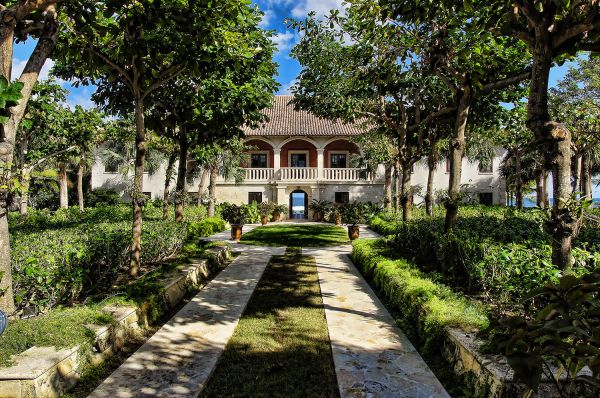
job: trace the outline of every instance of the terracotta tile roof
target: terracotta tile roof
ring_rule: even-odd
[[[319,136],[342,135],[349,136],[362,134],[364,132],[359,126],[351,124],[345,124],[320,118],[306,111],[296,111],[293,106],[289,103],[293,96],[289,95],[276,95],[273,107],[264,111],[270,120],[254,130],[245,126],[244,131],[247,136]]]

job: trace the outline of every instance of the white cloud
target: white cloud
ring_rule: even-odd
[[[274,42],[278,49],[278,51],[285,51],[290,49],[294,43],[295,36],[293,32],[289,31],[281,32],[272,37],[272,41]]]
[[[293,86],[297,84],[298,83],[298,79],[294,79],[292,80],[286,84],[282,85],[279,91],[279,94],[283,94],[288,95],[292,94],[291,90]]]
[[[302,18],[307,16],[309,12],[314,11],[319,18],[328,14],[330,10],[335,9],[341,10],[344,9],[343,0],[300,0],[297,4],[292,10],[292,15],[296,18]]]
[[[260,27],[265,28],[269,26],[275,16],[276,16],[274,11],[269,9],[264,11],[264,14],[261,21],[259,25]]]
[[[13,58],[12,76],[13,80],[17,80],[22,73],[26,65],[27,60],[21,60],[17,58]],[[43,81],[47,80],[50,76],[50,71],[55,63],[52,59],[47,59],[40,72],[38,79],[38,81]],[[55,78],[57,83],[64,87],[68,87],[70,84],[69,82],[61,79]]]

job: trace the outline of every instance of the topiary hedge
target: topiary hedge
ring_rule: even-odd
[[[482,306],[473,303],[463,296],[453,291],[447,286],[435,281],[433,277],[420,271],[415,264],[394,255],[386,239],[376,240],[358,240],[353,242],[352,260],[365,276],[373,282],[393,309],[397,310],[398,320],[402,329],[408,334],[411,340],[426,350],[433,348],[438,344],[444,329],[451,327],[456,327],[471,332],[486,328],[489,324],[488,318]]]

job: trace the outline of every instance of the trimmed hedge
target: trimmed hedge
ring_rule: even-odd
[[[372,229],[383,235],[393,238],[393,244],[400,254],[408,258],[414,259],[422,270],[437,272],[445,276],[448,284],[469,294],[485,293],[501,306],[515,306],[526,293],[548,282],[557,282],[561,272],[551,263],[551,248],[548,236],[544,233],[539,212],[517,212],[511,209],[473,207],[461,209],[461,217],[452,232],[447,234],[443,230],[444,221],[442,217],[429,218],[418,213],[415,219],[405,222],[399,221],[392,215],[387,214],[373,219],[370,225]],[[600,262],[600,252],[585,250],[580,241],[573,251],[575,262],[574,271],[579,274],[595,268]]]
[[[104,206],[81,213],[76,209],[66,209],[52,213],[45,211],[35,211],[24,218],[11,218],[11,252],[16,305],[20,308],[33,306],[37,312],[62,304],[67,305],[108,289],[112,286],[119,274],[127,272],[131,239],[131,207],[121,206]],[[161,261],[177,253],[183,246],[188,238],[188,228],[193,238],[210,235],[225,229],[225,221],[213,218],[200,221],[206,214],[205,208],[189,207],[186,211],[186,222],[162,221],[162,211],[158,208],[146,208],[142,236],[142,262],[147,264]]]
[[[438,343],[444,329],[451,327],[457,327],[469,332],[484,329],[490,324],[486,313],[482,306],[473,303],[463,296],[453,291],[449,287],[435,281],[433,277],[418,270],[415,264],[394,255],[386,239],[376,240],[358,240],[353,242],[352,259],[366,277],[371,280],[382,293],[389,305],[397,311],[402,329],[425,350],[432,348]]]

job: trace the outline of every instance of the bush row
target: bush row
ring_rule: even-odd
[[[540,221],[535,214],[519,213],[503,209],[487,210],[487,214],[478,214],[473,209],[464,214],[452,232],[447,234],[443,232],[444,220],[440,217],[431,218],[419,217],[407,222],[393,220],[389,215],[374,218],[370,224],[372,229],[386,236],[393,236],[393,244],[403,256],[414,259],[423,270],[439,272],[445,276],[449,284],[470,294],[484,294],[489,300],[491,296],[498,305],[512,305],[520,300],[527,292],[548,282],[557,282],[561,272],[551,263],[551,247],[547,236],[543,231]],[[600,253],[596,251],[591,252],[576,246],[573,250],[576,274],[595,269],[600,260]]]
[[[358,240],[353,243],[352,259],[366,278],[372,280],[376,287],[380,290],[390,306],[397,311],[401,327],[409,336],[411,340],[426,350],[438,343],[444,329],[450,327],[457,327],[467,331],[475,331],[486,328],[489,323],[486,313],[482,307],[471,302],[447,286],[435,281],[435,275],[422,273],[416,265],[403,258],[398,258],[391,249],[387,238],[377,240]]]
[[[15,298],[18,308],[34,306],[36,311],[50,308],[58,304],[69,304],[91,294],[95,294],[109,289],[120,273],[126,273],[129,261],[129,253],[131,241],[131,208],[126,222],[121,219],[122,206],[89,209],[82,217],[82,222],[77,225],[70,211],[58,212],[54,216],[35,212],[31,216],[33,221],[22,220],[20,225],[11,231],[11,249]],[[213,218],[199,220],[205,212],[195,209],[186,212],[188,222],[184,223],[148,218],[144,221],[142,237],[142,263],[158,262],[176,253],[184,244],[189,236],[196,238],[225,230],[225,224],[222,220]],[[47,219],[52,228],[30,228],[38,223],[40,219]],[[115,215],[113,222],[108,222],[110,213]]]

